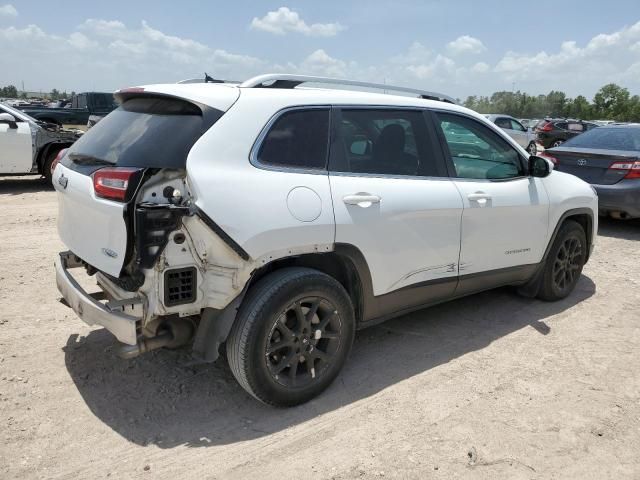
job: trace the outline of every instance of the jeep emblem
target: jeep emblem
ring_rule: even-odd
[[[102,248],[102,252],[107,256],[111,258],[117,258],[118,256],[118,254],[112,250],[111,250],[107,248]]]

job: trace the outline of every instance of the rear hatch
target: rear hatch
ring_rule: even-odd
[[[638,160],[639,152],[635,152],[615,150],[606,150],[585,148],[569,147],[560,146],[546,151],[547,154],[557,159],[557,163],[554,169],[560,171],[572,174],[591,184],[606,185],[614,184],[621,180],[628,172],[622,169],[612,169],[611,166],[619,162],[626,163]]]
[[[55,169],[53,179],[59,202],[58,229],[61,239],[71,251],[91,266],[112,276],[119,277],[132,254],[135,233],[133,215],[136,192],[147,177],[163,169],[184,171],[189,151],[194,144],[223,114],[235,101],[239,94],[236,88],[207,85],[203,95],[203,85],[183,86],[157,86],[151,92],[148,87],[121,91],[115,96],[123,103],[72,145]],[[179,91],[181,97],[169,94],[167,90]],[[191,92],[193,100],[182,96]],[[200,102],[205,98],[207,105]]]

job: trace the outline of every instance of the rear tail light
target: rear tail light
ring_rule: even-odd
[[[59,162],[64,156],[68,150],[68,147],[64,149],[60,150],[51,164],[51,173],[52,171],[52,174],[56,167]]]
[[[541,127],[536,128],[540,131],[549,132],[553,130],[553,126],[551,122],[547,122]]]
[[[629,172],[623,177],[628,179],[635,178],[640,178],[640,161],[629,161],[625,162],[615,162],[610,165],[609,169],[625,171]]]
[[[129,200],[139,181],[142,169],[126,167],[109,167],[97,170],[92,174],[94,188],[96,196],[107,199],[116,201],[125,202]]]
[[[554,165],[558,165],[559,163],[558,159],[555,157],[548,154],[544,152],[543,152],[538,155],[551,161]]]

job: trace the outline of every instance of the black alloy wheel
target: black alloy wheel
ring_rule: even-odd
[[[338,312],[330,300],[320,297],[306,297],[294,302],[277,318],[268,337],[265,352],[266,363],[269,371],[275,381],[286,387],[303,387],[320,379],[335,360],[336,353],[340,350],[340,344],[342,337],[342,321]]]

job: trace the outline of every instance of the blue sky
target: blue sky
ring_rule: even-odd
[[[107,2],[65,1],[63,6],[35,0],[14,1],[10,4],[0,1],[0,85],[25,82],[27,90],[51,89],[82,90],[113,90],[127,85],[172,81],[200,75],[205,70],[214,76],[242,79],[255,74],[276,71],[343,76],[373,81],[383,81],[441,91],[459,97],[515,88],[535,94],[558,88],[573,96],[581,94],[591,97],[602,84],[614,81],[640,95],[640,4],[637,0],[565,2],[553,1],[444,0],[426,1],[398,0],[392,2],[360,1],[270,1],[198,2],[191,0],[177,2],[112,0]]]

